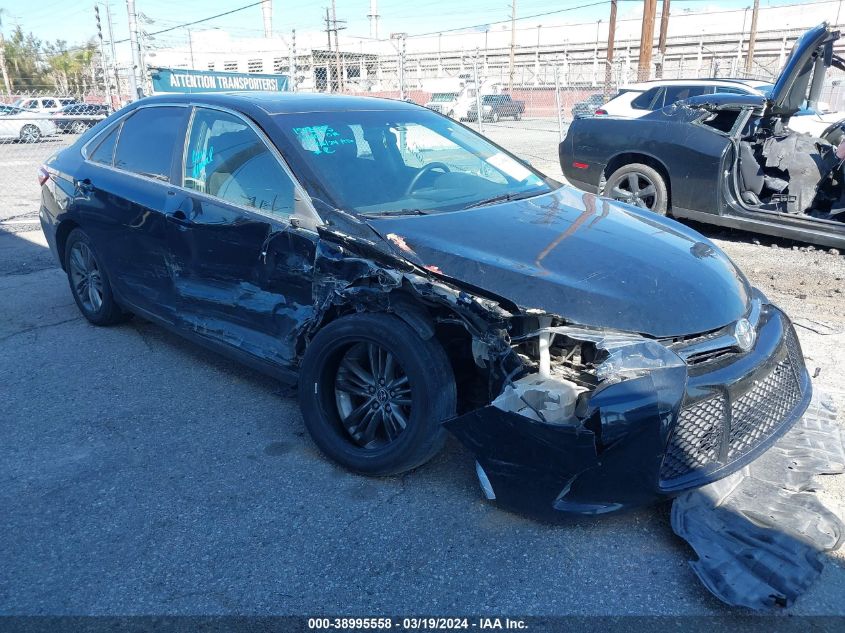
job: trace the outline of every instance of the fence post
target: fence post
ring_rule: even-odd
[[[406,41],[404,32],[401,36],[401,47],[399,53],[399,71],[400,93],[400,99],[404,100],[406,97],[406,70],[405,66],[406,58]]]
[[[559,141],[563,141],[564,136],[563,127],[563,122],[561,106],[559,75],[559,68],[557,63],[555,63],[554,70],[555,97],[555,101],[557,116],[559,136]]]
[[[478,58],[479,52],[477,48],[473,61],[475,84],[475,94],[477,118],[479,133],[484,134],[483,115],[480,92],[481,88],[481,84],[478,69]]]

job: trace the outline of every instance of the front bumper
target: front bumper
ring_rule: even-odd
[[[590,400],[592,415],[578,424],[553,426],[489,405],[445,422],[446,428],[475,454],[484,486],[501,506],[548,519],[561,514],[601,514],[652,502],[727,476],[755,459],[803,415],[813,393],[796,334],[787,316],[768,304],[760,316],[755,345],[749,352],[732,354],[700,365],[690,364],[676,372],[657,372],[598,388]]]

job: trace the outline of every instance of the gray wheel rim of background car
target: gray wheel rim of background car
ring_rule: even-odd
[[[615,185],[610,189],[610,194],[613,199],[629,203],[642,208],[653,210],[657,197],[657,190],[654,182],[645,175],[640,172],[635,171],[627,174]],[[643,187],[640,186],[640,180],[645,181],[646,185]],[[628,189],[622,188],[623,183],[627,185]],[[650,198],[650,203],[646,201]]]
[[[29,124],[24,126],[21,130],[20,137],[22,141],[27,142],[36,142],[40,137],[40,131],[35,125]]]
[[[380,448],[396,440],[406,428],[410,418],[411,396],[411,386],[407,375],[393,354],[388,350],[373,342],[359,342],[350,346],[340,359],[334,381],[335,399],[341,424],[355,444],[366,449]]]
[[[77,121],[72,124],[71,128],[71,132],[76,133],[82,133],[87,130],[87,126],[82,121]]]
[[[90,248],[83,242],[77,242],[72,247],[69,257],[69,266],[74,292],[85,309],[90,312],[98,312],[103,305],[103,280],[95,258]]]

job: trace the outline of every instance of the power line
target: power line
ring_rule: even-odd
[[[183,23],[167,28],[152,32],[146,33],[147,36],[152,36],[205,22],[232,14],[249,8],[257,6],[262,4],[264,0],[260,0],[256,2],[218,14],[197,20]],[[129,38],[120,40],[116,40],[115,43],[123,43],[129,41]]]
[[[473,25],[435,31],[417,34],[409,34],[407,38],[418,37],[422,37],[444,33],[461,31],[481,28],[496,24],[503,24],[511,21],[510,17],[505,19]],[[607,4],[610,0],[601,0],[599,1],[567,8],[549,11],[515,18],[517,20],[524,20],[583,9]]]

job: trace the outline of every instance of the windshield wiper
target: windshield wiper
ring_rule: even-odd
[[[361,215],[365,217],[381,217],[396,216],[419,215],[428,215],[429,213],[420,209],[404,209],[385,211],[380,212],[362,213]]]
[[[495,204],[500,202],[504,202],[517,200],[535,196],[544,193],[541,191],[532,191],[526,192],[515,192],[497,195],[471,204],[465,207],[465,209],[470,209]]]

